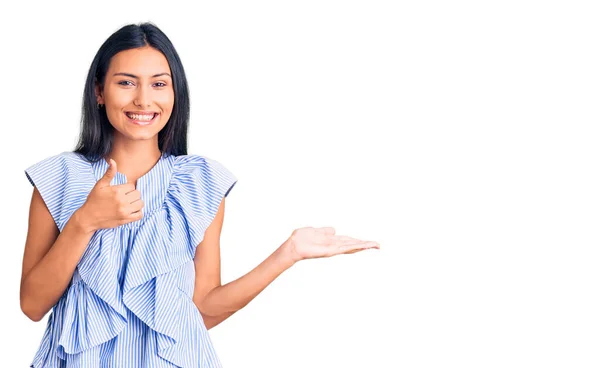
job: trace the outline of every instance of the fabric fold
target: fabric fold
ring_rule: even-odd
[[[114,338],[126,325],[126,312],[121,299],[121,294],[117,276],[120,265],[120,258],[117,252],[120,247],[114,236],[116,229],[103,229],[95,232],[91,238],[86,249],[75,270],[70,285],[53,310],[41,346],[45,349],[55,349],[45,353],[51,358],[57,355],[61,359],[65,359],[65,354],[77,354]],[[38,162],[25,170],[26,175],[31,184],[37,188],[59,230],[62,231],[72,214],[83,205],[95,183],[90,176],[90,166],[79,154],[72,152],[63,152]]]
[[[81,207],[95,183],[89,180],[89,168],[87,162],[83,161],[81,155],[67,151],[44,159],[25,169],[26,176],[30,183],[37,188],[44,202],[55,222],[59,230],[62,231],[68,220],[72,215],[74,211]]]
[[[190,297],[187,306],[181,290],[194,283],[193,262],[196,247],[202,240],[206,229],[215,217],[222,199],[227,194],[237,181],[236,177],[218,162],[202,156],[176,156],[173,167],[173,174],[166,195],[162,211],[157,211],[139,227],[130,249],[130,254],[126,268],[123,289],[123,301],[127,308],[157,333],[158,355],[173,363],[183,367],[188,348],[193,348],[186,339],[182,345],[181,332],[190,330],[194,318],[190,319],[189,303],[193,303]],[[192,273],[186,272],[183,266],[192,262]]]
[[[129,323],[128,316],[155,332],[147,336],[155,340],[156,355],[179,367],[221,367],[200,314],[192,299],[195,279],[194,257],[197,246],[203,241],[205,231],[214,219],[221,203],[236,183],[238,179],[219,162],[199,155],[168,156],[138,182],[145,191],[156,190],[145,194],[152,199],[152,209],[140,221],[109,229],[100,229],[94,233],[76,268],[70,285],[53,310],[45,335],[32,366],[62,366],[60,360],[86,362],[96,355],[85,355],[87,350],[96,354],[109,345],[102,345],[118,336]],[[32,166],[25,171],[31,183],[38,187],[61,231],[72,212],[81,206],[106,165],[102,160],[90,168],[82,165],[81,156],[71,153],[65,153]],[[85,191],[73,194],[77,189]],[[125,180],[121,174],[118,180]]]
[[[68,290],[67,298],[68,302],[61,331],[58,352],[63,358],[65,354],[76,354],[105,342],[117,336],[127,323],[127,315],[124,305],[121,300],[121,293],[118,280],[119,258],[119,246],[115,241],[115,229],[104,229],[94,233],[77,267],[72,280],[72,284]]]
[[[193,258],[196,246],[203,240],[205,231],[212,222],[224,197],[226,197],[237,182],[237,178],[219,162],[204,156],[193,155],[179,156],[175,162],[173,179],[167,193],[166,202],[174,208],[178,208],[189,235],[189,240],[191,256]]]

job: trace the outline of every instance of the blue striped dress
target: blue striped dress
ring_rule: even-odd
[[[205,231],[214,218],[222,200],[237,182],[236,177],[220,163],[207,157],[198,155],[163,155],[151,170],[137,180],[137,187],[144,202],[143,219],[113,228],[96,230],[74,271],[71,282],[50,313],[46,329],[30,367],[39,368],[78,367],[92,368],[97,367],[221,367],[200,313],[193,301],[195,269],[193,260],[196,247],[203,239]],[[71,215],[83,204],[94,185],[105,173],[109,165],[104,159],[92,164],[79,154],[67,151],[47,158],[27,168],[25,172],[31,184],[37,187],[59,230],[63,230]],[[124,174],[117,172],[110,185],[125,184],[127,179]]]

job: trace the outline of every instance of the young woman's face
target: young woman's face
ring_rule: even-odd
[[[135,140],[142,140],[154,138],[167,123],[171,115],[174,103],[174,92],[170,68],[167,59],[162,53],[151,47],[143,47],[119,52],[112,57],[106,76],[103,90],[96,88],[97,102],[105,105],[108,119],[116,131],[128,139]]]

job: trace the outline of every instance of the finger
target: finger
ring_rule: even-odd
[[[135,185],[134,183],[128,182],[130,183],[125,183],[113,186],[117,190],[120,192],[118,193],[122,193],[127,195],[136,190]]]
[[[315,237],[314,243],[321,245],[334,246],[334,247],[357,242],[361,240],[356,239],[345,236],[327,235],[318,233],[319,237]]]
[[[140,211],[144,206],[144,201],[141,199],[138,200],[130,204],[130,209],[131,213],[134,213]]]
[[[112,180],[116,174],[117,170],[117,166],[116,162],[112,159],[109,159],[109,166],[102,178],[100,179],[105,185],[109,185]]]
[[[143,213],[144,215],[143,209],[140,209],[139,211],[133,212],[128,216],[127,221],[136,221],[141,219],[142,217],[143,219]]]
[[[141,195],[140,191],[136,190],[134,190],[126,194],[126,197],[129,202],[129,203],[133,203],[138,200],[141,199]]]
[[[351,254],[363,251],[370,249],[381,249],[378,247],[374,248],[364,248],[356,249],[343,253],[346,254]]]
[[[360,239],[347,236],[339,235],[333,238],[335,244],[338,245],[344,245],[358,243],[365,242],[365,240]]]
[[[379,249],[379,244],[375,242],[369,241],[361,241],[361,242],[342,245],[338,247],[338,251],[341,253],[345,253],[358,251],[368,249]]]

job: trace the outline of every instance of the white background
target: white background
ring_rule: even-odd
[[[590,1],[291,1],[163,2],[98,2],[66,6],[57,2],[21,2],[1,8],[1,163],[2,289],[0,346],[2,367],[27,367],[40,343],[47,319],[32,323],[19,309],[19,284],[31,189],[23,170],[46,157],[73,149],[78,135],[82,92],[89,64],[103,41],[124,24],[152,21],[170,37],[183,61],[191,91],[190,152],[215,158],[240,179],[228,197],[222,239],[223,282],[231,281],[251,270],[281,244],[296,227],[333,225],[338,233],[380,242],[381,250],[301,262],[281,276],[243,310],[210,331],[224,367],[600,367],[599,229],[600,211],[599,138],[600,14]]]

